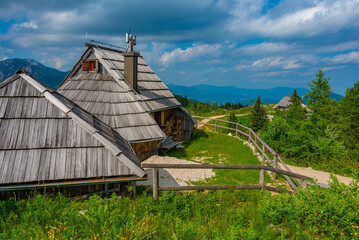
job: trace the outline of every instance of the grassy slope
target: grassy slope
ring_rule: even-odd
[[[173,150],[168,153],[168,156],[195,161],[202,158],[204,163],[221,164],[239,164],[258,165],[260,162],[249,147],[243,144],[243,141],[226,135],[200,130],[195,130],[194,135],[192,140],[184,143],[185,147],[184,149],[179,149]],[[208,183],[213,184],[256,184],[259,180],[259,170],[215,170],[216,176],[208,181]],[[267,175],[266,181],[270,181],[270,179]]]

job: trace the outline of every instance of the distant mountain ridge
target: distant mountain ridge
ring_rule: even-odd
[[[186,96],[191,99],[203,102],[210,101],[210,102],[219,101],[219,103],[226,102],[236,103],[239,102],[243,104],[251,105],[251,100],[256,100],[259,94],[260,95],[262,102],[266,104],[272,104],[277,103],[285,96],[291,96],[295,88],[299,96],[302,97],[308,92],[308,89],[303,88],[299,88],[279,87],[268,89],[254,89],[240,88],[232,86],[220,86],[204,85],[184,86],[172,84],[166,84],[169,88],[174,94],[178,94],[182,96]],[[331,97],[339,101],[343,97],[340,95],[332,92]]]
[[[48,67],[32,59],[26,59],[15,58],[11,59],[0,61],[0,81],[6,79],[14,74],[16,70],[20,69],[24,69],[36,78],[51,87],[56,88],[60,84],[67,74],[69,72],[63,72],[53,68]]]
[[[291,96],[295,88],[279,87],[268,89],[252,89],[240,88],[232,86],[220,86],[204,85],[184,86],[172,84],[166,84],[174,94],[178,94],[182,96],[186,96],[190,99],[196,100],[202,102],[211,101],[209,102],[219,101],[219,103],[226,102],[247,104],[250,105],[252,100],[256,100],[257,96],[260,95],[263,103],[268,104],[278,103],[284,96]],[[56,89],[69,72],[63,72],[53,68],[48,67],[32,59],[24,59],[14,58],[0,61],[0,81],[6,79],[14,74],[17,69],[24,69],[36,78],[46,84]],[[302,97],[309,90],[304,88],[296,88],[299,96]],[[339,101],[343,96],[333,93],[331,97]]]

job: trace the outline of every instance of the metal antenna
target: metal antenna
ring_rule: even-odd
[[[126,43],[128,43],[128,49],[130,49],[130,53],[131,52],[135,51],[133,50],[133,46],[136,45],[136,36],[131,34],[130,31],[130,27],[129,29],[129,33],[126,33]]]

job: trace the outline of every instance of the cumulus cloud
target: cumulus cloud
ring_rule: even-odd
[[[326,58],[323,60],[326,60],[331,63],[342,64],[359,64],[359,51],[355,51],[345,54],[341,54],[334,57],[330,59]]]
[[[193,47],[188,47],[187,49],[183,50],[181,48],[177,48],[169,52],[166,52],[161,56],[160,61],[161,61],[163,65],[167,66],[172,63],[179,62],[186,62],[196,57],[200,56],[218,54],[219,49],[221,48],[221,44],[212,44],[214,45],[208,44],[195,43],[191,46]]]
[[[25,22],[14,24],[13,27],[14,30],[19,31],[22,29],[37,29],[39,28],[37,24],[35,22],[31,21],[27,22]]]
[[[355,0],[323,0],[321,1],[315,1],[311,2],[307,1],[300,2],[284,1],[279,4],[275,8],[263,15],[260,14],[261,8],[253,5],[261,5],[252,0],[246,7],[239,5],[232,11],[233,19],[229,23],[229,29],[234,34],[247,34],[258,35],[273,37],[309,37],[319,35],[325,33],[330,33],[337,32],[344,28],[351,26],[358,26],[359,15],[356,13],[359,8],[359,2]]]
[[[237,65],[234,69],[237,71],[250,70],[250,71],[274,69],[290,70],[295,69],[299,69],[307,66],[316,62],[317,62],[317,60],[315,56],[311,55],[300,55],[296,56],[292,56],[286,57],[282,56],[274,57],[267,57],[252,61],[253,62],[242,63]]]

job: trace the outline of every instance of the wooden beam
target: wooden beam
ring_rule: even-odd
[[[263,165],[230,165],[208,164],[173,164],[151,163],[142,163],[142,167],[145,168],[172,168],[193,169],[265,169],[265,170],[274,172],[293,177],[301,179],[310,180],[313,178],[309,177],[280,169],[278,169],[271,167]]]
[[[160,187],[159,190],[161,191],[178,190],[176,191],[185,190],[219,190],[238,189],[259,189],[262,187],[258,184],[250,184],[246,185],[209,185],[189,186],[182,186],[164,187]]]

